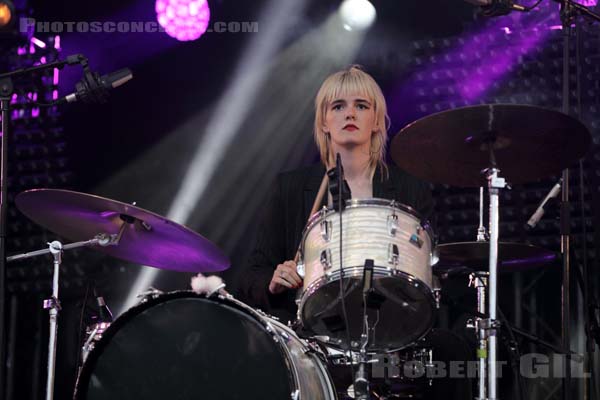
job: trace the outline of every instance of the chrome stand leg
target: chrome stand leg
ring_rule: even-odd
[[[49,244],[49,249],[54,258],[54,263],[52,289],[52,297],[44,301],[44,308],[49,309],[50,321],[50,330],[48,351],[47,374],[46,400],[53,400],[54,394],[55,365],[56,357],[57,330],[58,326],[57,319],[60,308],[60,303],[58,298],[59,280],[59,273],[62,255],[62,245],[59,241],[54,241]]]

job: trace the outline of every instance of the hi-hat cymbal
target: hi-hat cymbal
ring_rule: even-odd
[[[442,272],[456,268],[464,267],[478,271],[487,271],[489,268],[489,242],[486,241],[482,242],[462,242],[442,244],[437,246],[439,261],[433,268],[437,273]],[[505,242],[498,242],[498,272],[518,272],[550,265],[557,258],[555,253],[536,246],[526,244]]]
[[[228,258],[212,243],[200,235],[185,227],[156,214],[132,205],[88,194],[65,190],[45,189],[33,189],[21,193],[14,199],[19,210],[36,223],[71,241],[82,241],[92,239],[98,234],[115,235],[122,231],[117,245],[95,246],[94,248],[117,258],[162,269],[189,272],[211,272],[226,270],[230,264]]]
[[[531,182],[558,173],[584,155],[590,146],[591,137],[587,128],[578,120],[560,112],[533,106],[523,105],[492,104],[466,107],[445,111],[425,117],[404,127],[392,140],[391,155],[397,165],[411,174],[430,182],[462,187],[472,187],[487,186],[486,177],[481,171],[491,166],[489,150],[492,146],[499,175],[512,184]]]

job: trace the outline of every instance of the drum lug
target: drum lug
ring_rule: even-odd
[[[296,270],[299,276],[304,279],[305,275],[305,266],[302,260],[299,260],[299,261],[296,266]]]
[[[438,309],[440,308],[441,300],[441,289],[439,288],[434,288],[433,291],[434,300],[436,309]]]
[[[145,292],[140,293],[135,297],[139,299],[139,303],[145,303],[151,299],[154,299],[158,297],[164,293],[164,292],[153,287],[149,287]]]
[[[323,206],[318,212],[319,216],[319,218],[324,218],[326,215],[328,211],[328,210],[327,206]]]
[[[397,245],[393,243],[390,243],[388,247],[388,262],[396,267],[399,263],[399,250]]]
[[[321,252],[320,259],[320,261],[326,271],[332,267],[331,258],[331,251],[330,249],[326,249]]]
[[[291,393],[291,399],[294,400],[299,400],[300,398],[300,392],[297,388],[295,391]]]
[[[287,343],[290,339],[290,337],[285,331],[281,331],[279,334],[284,340]]]
[[[422,230],[420,226],[416,228],[416,232],[411,235],[409,240],[411,244],[420,249],[423,245],[423,241],[420,237],[421,230]]]
[[[320,222],[321,234],[322,238],[327,242],[331,241],[332,222],[330,221],[324,220]]]
[[[270,322],[266,322],[265,327],[266,331],[272,336],[274,342],[278,343],[282,342],[282,338],[285,343],[285,338],[283,338],[273,326]]]
[[[395,236],[397,231],[399,227],[398,216],[395,214],[388,216],[387,221],[387,225],[389,233],[391,236]]]

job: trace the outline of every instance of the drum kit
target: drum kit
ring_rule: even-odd
[[[382,199],[349,200],[342,212],[329,208],[318,211],[308,220],[300,246],[299,272],[305,280],[298,297],[298,322],[290,326],[240,301],[221,288],[207,293],[187,291],[164,293],[154,290],[145,294],[139,304],[115,319],[89,329],[74,397],[78,400],[101,399],[196,399],[318,399],[365,398],[392,399],[412,396],[392,391],[389,375],[378,385],[369,385],[365,369],[375,370],[384,358],[393,360],[397,368],[426,369],[434,359],[425,339],[431,331],[441,294],[438,275],[469,272],[478,297],[475,326],[478,337],[478,348],[473,350],[479,361],[478,399],[496,398],[495,389],[497,273],[518,271],[547,265],[556,258],[553,252],[526,244],[498,242],[498,193],[510,184],[528,183],[557,173],[584,155],[590,144],[590,134],[580,122],[559,112],[523,105],[483,105],[452,110],[428,116],[405,127],[392,141],[391,154],[397,166],[429,182],[464,187],[488,187],[490,199],[489,236],[483,226],[483,194],[480,201],[480,225],[474,242],[437,244],[432,227],[408,206]],[[54,256],[53,296],[45,303],[51,314],[47,398],[52,399],[56,340],[56,318],[60,307],[58,296],[58,269],[63,251],[85,245],[120,259],[167,270],[208,273],[224,270],[230,266],[227,257],[204,237],[174,222],[136,206],[91,195],[63,190],[37,189],[20,193],[15,199],[17,207],[34,222],[75,243],[64,245],[54,241],[44,250],[8,257],[8,262],[48,253]],[[349,387],[334,385],[331,372],[340,366],[359,371]],[[343,231],[338,230],[336,220],[344,214]]]

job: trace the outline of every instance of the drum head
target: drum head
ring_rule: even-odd
[[[263,321],[233,302],[212,300],[187,292],[179,292],[165,295],[131,309],[112,324],[90,354],[83,368],[77,384],[75,399],[98,400],[125,400],[142,399],[146,400],[249,399],[290,399],[293,379],[290,375],[284,352],[267,331]]]
[[[373,287],[376,295],[372,297],[372,308],[367,308],[369,326],[374,329],[370,334],[368,350],[385,352],[401,349],[414,343],[422,337],[431,329],[434,318],[434,300],[428,287],[406,275],[402,274],[394,276],[374,276]],[[314,334],[327,336],[334,339],[336,347],[346,348],[347,342],[340,291],[340,279],[333,279],[316,283],[318,295],[307,296],[301,307],[301,315],[304,328]],[[363,329],[363,318],[364,314],[363,297],[362,269],[357,269],[355,276],[343,279],[346,313],[348,318],[351,341],[359,342]],[[358,349],[360,345],[352,343],[351,348]]]

